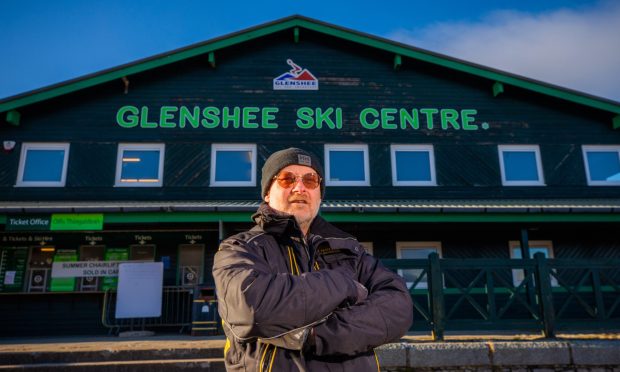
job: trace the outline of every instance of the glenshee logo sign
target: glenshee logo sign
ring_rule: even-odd
[[[273,80],[273,90],[319,90],[319,85],[318,80],[311,72],[304,68],[304,69],[297,65],[290,59],[286,61],[292,68],[290,71],[279,76]]]

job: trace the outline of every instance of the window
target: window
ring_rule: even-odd
[[[373,242],[360,242],[360,243],[368,254],[370,255],[374,255],[374,253]]]
[[[554,257],[552,241],[529,241],[530,258],[534,258],[534,255],[539,252],[544,254],[545,258],[552,258]],[[510,257],[513,259],[522,259],[521,246],[519,241],[509,241],[510,253]],[[518,269],[513,269],[512,272],[514,286],[516,287],[521,284],[524,279],[524,270]],[[552,275],[551,280],[551,286],[558,286],[557,279]]]
[[[16,186],[23,187],[61,187],[65,186],[69,148],[69,143],[23,143],[21,153]]]
[[[165,144],[119,144],[118,150],[115,187],[161,187],[163,183],[163,164]]]
[[[256,144],[213,144],[211,158],[211,180],[210,185],[215,187],[226,186],[256,186]]]
[[[505,186],[545,186],[544,182],[542,170],[540,153],[538,145],[499,145],[499,152],[502,183]]]
[[[392,182],[394,186],[436,186],[434,159],[433,145],[391,145]]]
[[[329,145],[325,144],[325,158],[326,186],[370,186],[369,175],[368,145],[347,145],[343,144],[337,145]]]
[[[402,259],[427,259],[430,254],[434,252],[438,253],[440,257],[442,257],[441,242],[396,242],[397,252],[397,258]],[[415,288],[428,288],[428,273],[425,273],[421,279],[422,269],[404,269],[406,270],[399,269],[397,273],[405,279],[408,288],[412,287],[416,281],[420,280],[415,286]]]
[[[582,146],[588,185],[595,186],[620,185],[620,146]]]

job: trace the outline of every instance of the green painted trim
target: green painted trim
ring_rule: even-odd
[[[211,67],[214,68],[216,67],[215,57],[214,52],[209,52],[208,55],[208,61]]]
[[[104,215],[104,224],[137,223],[164,223],[187,222],[216,222],[220,221],[227,222],[251,222],[251,216],[254,212],[182,212],[180,213],[108,213]]]
[[[503,84],[499,82],[495,82],[493,85],[492,89],[493,91],[493,96],[496,97],[500,94],[504,92],[504,86]]]
[[[620,104],[609,101],[574,91],[553,86],[521,77],[419,49],[392,41],[323,23],[303,17],[295,16],[260,26],[202,43],[193,45],[182,49],[104,71],[53,86],[0,103],[0,112],[4,112],[27,105],[107,82],[119,78],[159,67],[221,49],[287,29],[300,27],[367,46],[384,50],[396,54],[485,78],[491,80],[602,110],[620,114]]]
[[[620,214],[603,213],[571,214],[534,214],[512,213],[490,213],[484,214],[470,213],[349,213],[325,212],[320,215],[331,222],[386,223],[399,222],[403,223],[418,222],[423,223],[452,222],[475,223],[509,223],[532,222],[620,222]],[[172,223],[195,222],[251,222],[251,215],[255,212],[175,212],[133,213],[104,213],[104,224],[139,223]],[[0,215],[0,224],[6,225],[6,215]]]
[[[614,117],[612,121],[613,123],[613,128],[616,129],[620,128],[620,115],[618,115]]]
[[[463,222],[486,223],[527,222],[620,222],[620,214],[605,214],[601,213],[581,214],[533,214],[511,213],[490,213],[488,214],[464,213],[361,213],[324,213],[320,214],[328,221],[333,222],[445,222]]]
[[[294,41],[295,43],[299,43],[300,31],[298,27],[295,27],[294,30]]]
[[[21,115],[18,111],[14,110],[10,110],[12,111],[7,112],[6,117],[6,121],[11,124],[15,126],[19,126],[21,117]]]
[[[401,55],[397,54],[394,57],[394,70],[399,70],[402,64],[402,59]]]

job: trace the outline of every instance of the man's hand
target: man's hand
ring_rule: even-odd
[[[368,294],[368,292],[367,288],[360,283],[356,281],[353,282],[355,283],[357,290],[357,298],[355,304],[357,304],[363,301],[367,298]]]
[[[292,350],[302,350],[304,346],[312,328],[310,327],[304,327],[306,328],[297,329],[289,332],[277,337],[265,339],[258,339],[263,343],[270,344],[282,348]]]

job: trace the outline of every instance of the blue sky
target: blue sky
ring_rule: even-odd
[[[347,2],[337,0],[291,1],[209,1],[109,0],[105,1],[67,0],[1,0],[0,5],[0,42],[2,49],[0,60],[0,99],[220,36],[294,14],[299,14],[352,29],[410,44],[419,47],[613,100],[620,101],[620,0],[527,0],[509,1],[495,0],[441,1],[389,0],[385,2],[360,0]]]

